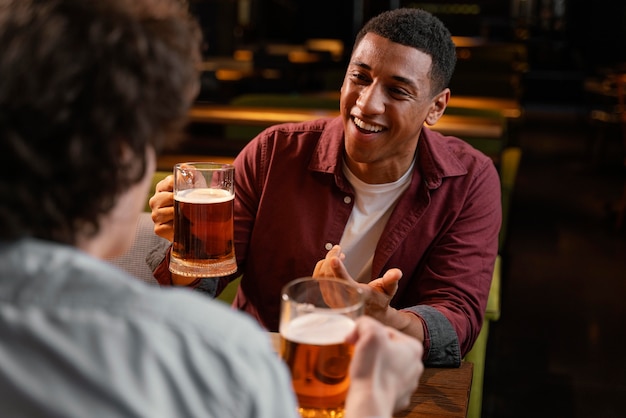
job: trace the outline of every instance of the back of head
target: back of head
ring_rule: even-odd
[[[432,57],[431,81],[433,90],[432,95],[436,94],[448,86],[456,64],[456,49],[449,31],[439,19],[425,10],[412,8],[400,8],[381,13],[368,21],[356,36],[355,48],[367,33],[373,33],[388,39],[393,42],[414,48]]]
[[[143,177],[146,166],[146,150],[159,150],[169,135],[178,132],[198,88],[198,62],[200,58],[200,30],[182,0],[0,0],[0,221],[0,239],[7,240],[28,236],[74,244],[78,230],[93,234],[99,230],[98,218],[112,208],[118,196]]]

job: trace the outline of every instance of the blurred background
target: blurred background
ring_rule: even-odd
[[[626,116],[623,84],[626,79],[626,2],[611,0],[445,0],[425,2],[390,0],[191,0],[193,11],[202,24],[205,36],[202,88],[196,105],[257,106],[287,106],[338,110],[338,93],[355,34],[367,19],[385,10],[400,7],[418,7],[431,11],[449,27],[457,47],[458,65],[450,86],[453,98],[464,98],[445,112],[465,117],[496,118],[504,123],[498,139],[458,135],[493,157],[502,175],[505,217],[500,247],[501,267],[498,313],[491,319],[484,365],[484,381],[480,414],[484,417],[626,417],[626,357],[623,346],[626,336],[626,231],[624,216],[626,205]],[[187,139],[170,146],[166,153],[173,158],[180,154],[234,155],[256,132],[200,118],[190,125]],[[511,155],[516,156],[513,166],[504,167]]]
[[[461,58],[453,86],[453,94],[474,93],[476,89],[495,90],[499,95],[517,94],[520,99],[565,102],[583,99],[582,85],[585,77],[626,61],[626,3],[611,0],[488,0],[469,2],[450,0],[423,2],[392,0],[326,0],[308,1],[286,0],[192,0],[192,8],[203,24],[206,42],[204,53],[207,60],[207,73],[221,69],[241,70],[217,74],[224,81],[240,81],[239,86],[221,86],[207,82],[204,92],[206,100],[224,100],[228,95],[252,89],[275,91],[279,90],[333,89],[339,87],[333,70],[341,71],[350,53],[354,36],[365,21],[384,10],[400,7],[419,7],[431,11],[445,23],[454,36],[472,38],[473,43]],[[482,58],[467,56],[477,47],[487,49],[497,43],[515,44],[522,47],[509,70],[521,72],[522,78],[513,82],[519,84],[500,91],[488,85],[470,85],[464,82],[475,69],[468,62]],[[318,73],[299,71],[296,75],[290,64],[323,70]],[[483,71],[493,72],[497,69],[482,66]],[[272,77],[281,79],[281,83],[271,83]],[[207,74],[207,80],[216,75]]]

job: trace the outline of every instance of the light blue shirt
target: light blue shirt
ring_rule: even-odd
[[[269,338],[254,321],[222,304],[186,289],[165,289],[144,284],[111,265],[88,256],[71,247],[27,239],[15,243],[0,245],[0,403],[3,417],[214,417],[219,418],[272,417],[297,417],[296,404],[287,369],[273,350]]]

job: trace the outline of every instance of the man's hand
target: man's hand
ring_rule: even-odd
[[[149,200],[149,205],[151,209],[151,217],[154,224],[154,230],[155,234],[172,242],[174,234],[173,228],[174,212],[173,177],[173,175],[170,175],[156,184],[155,193]]]
[[[390,416],[392,412],[406,408],[409,404],[411,395],[417,388],[424,367],[422,362],[423,346],[417,339],[410,337],[371,318],[365,316],[357,319],[355,329],[347,338],[348,342],[355,344],[355,351],[350,367],[350,387],[346,403],[346,418],[369,416]]]
[[[336,245],[327,253],[326,258],[317,262],[313,273],[313,277],[334,277],[343,279],[351,282],[363,290],[365,299],[365,310],[366,314],[376,318],[384,323],[389,304],[398,289],[398,282],[402,276],[402,272],[398,269],[390,269],[382,277],[367,284],[358,283],[348,273],[343,262],[345,255],[341,250],[340,245]]]
[[[411,313],[400,311],[390,307],[390,303],[398,288],[398,281],[403,277],[400,269],[392,268],[385,272],[383,276],[366,284],[355,281],[348,273],[343,262],[345,256],[339,245],[335,245],[327,254],[325,258],[317,262],[312,277],[335,277],[349,281],[363,290],[365,301],[365,313],[370,316],[389,326],[406,333],[423,342],[424,336],[423,324],[420,318]]]

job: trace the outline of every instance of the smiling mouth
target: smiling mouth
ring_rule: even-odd
[[[367,133],[376,133],[380,132],[384,129],[382,126],[378,125],[369,124],[356,117],[353,117],[353,121],[356,126],[361,130],[366,132]]]

